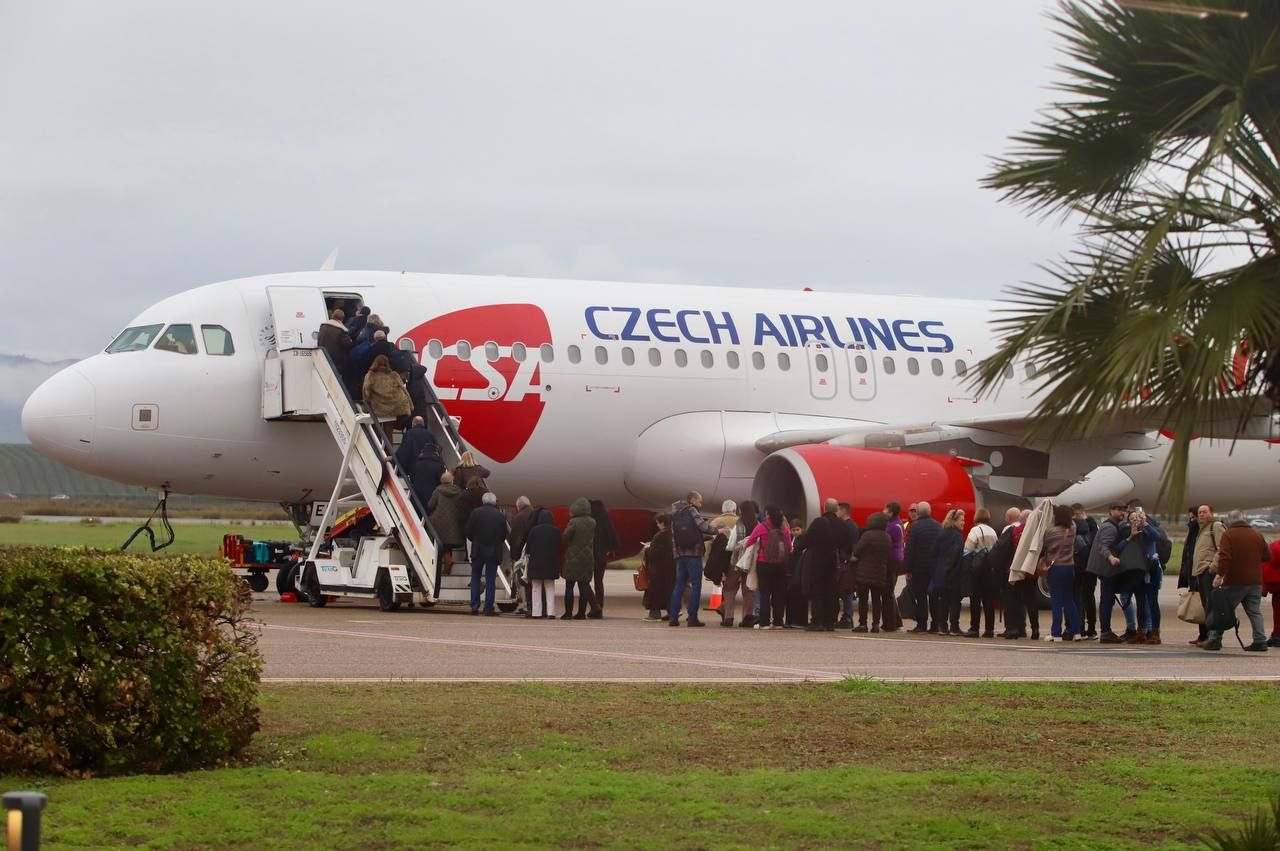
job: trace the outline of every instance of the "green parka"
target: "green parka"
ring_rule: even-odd
[[[567,582],[590,582],[594,576],[594,556],[595,522],[590,513],[590,502],[585,498],[579,498],[570,505],[570,519],[563,535],[565,550],[561,575]]]
[[[426,507],[431,524],[439,535],[442,543],[457,546],[464,544],[464,538],[459,500],[462,491],[456,484],[450,483],[437,486],[432,494]]]

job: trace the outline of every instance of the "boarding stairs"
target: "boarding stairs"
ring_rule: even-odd
[[[395,461],[395,443],[364,404],[353,401],[341,374],[325,350],[315,348],[304,350],[310,366],[310,387],[291,390],[286,382],[283,395],[306,402],[270,419],[323,420],[343,456],[332,493],[313,529],[309,550],[294,583],[301,597],[317,608],[338,597],[376,599],[383,610],[394,611],[404,604],[468,603],[470,599],[470,568],[464,548],[453,551],[451,569],[436,533],[411,489],[408,472]],[[431,403],[426,412],[427,428],[435,435],[447,467],[458,465],[465,448],[454,422],[427,387]],[[495,598],[503,611],[514,611],[519,605],[520,584],[506,558],[499,570]],[[298,385],[303,379],[298,366],[299,351],[289,351],[293,364],[280,378]],[[362,523],[352,523],[363,507],[368,509],[368,519]]]

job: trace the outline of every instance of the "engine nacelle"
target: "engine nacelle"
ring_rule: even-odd
[[[752,497],[760,506],[778,505],[788,518],[803,517],[806,523],[821,514],[824,499],[833,498],[850,504],[852,516],[862,526],[869,516],[891,501],[901,503],[904,518],[908,504],[922,501],[930,502],[934,519],[941,521],[947,511],[958,508],[966,511],[966,527],[972,524],[976,503],[976,490],[967,468],[976,464],[956,457],[891,450],[844,447],[827,444],[811,444],[782,449],[768,456],[760,465],[753,480]]]

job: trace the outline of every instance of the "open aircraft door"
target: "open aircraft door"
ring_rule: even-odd
[[[876,367],[873,354],[862,342],[847,347],[851,395],[854,400],[869,401],[876,396]]]
[[[313,400],[314,376],[312,353],[317,347],[319,327],[328,317],[323,291],[318,287],[268,286],[267,293],[274,325],[275,348],[267,352],[263,375],[262,411],[264,419],[295,418],[314,418],[324,415],[318,400]]]

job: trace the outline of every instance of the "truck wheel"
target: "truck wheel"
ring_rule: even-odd
[[[252,591],[260,593],[267,591],[269,587],[270,581],[265,571],[254,571],[249,574],[246,580]]]
[[[1047,574],[1038,578],[1037,583],[1038,607],[1041,611],[1051,610],[1051,599],[1049,590]]]
[[[309,605],[314,608],[323,608],[327,603],[327,599],[320,589],[316,569],[313,564],[309,564],[304,570],[303,575],[302,588],[307,598]]]
[[[395,598],[392,584],[387,571],[381,571],[375,584],[375,589],[380,609],[385,612],[393,612],[399,610],[401,604]]]

